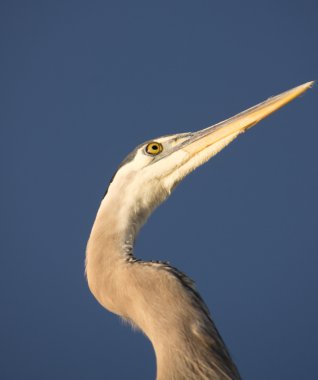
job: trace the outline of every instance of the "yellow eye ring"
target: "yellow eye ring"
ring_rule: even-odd
[[[161,143],[155,142],[150,142],[146,147],[145,149],[148,154],[153,155],[157,155],[163,151],[163,147]]]

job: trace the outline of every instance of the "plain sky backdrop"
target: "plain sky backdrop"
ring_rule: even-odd
[[[108,380],[127,379],[146,380],[155,378],[155,359],[151,345],[141,333],[132,330],[98,304],[89,291],[84,275],[85,247],[96,212],[108,182],[120,161],[137,145],[146,140],[166,134],[197,130],[229,117],[271,96],[310,80],[318,79],[318,0],[280,1],[235,0],[91,1],[16,1],[2,0],[0,6],[1,54],[0,67],[1,238],[0,255],[0,380]],[[293,380],[317,378],[318,346],[318,201],[317,154],[318,132],[318,90],[317,86],[245,134],[182,183],[167,202],[157,210],[140,233],[135,252],[140,258],[168,260],[194,279],[245,380]]]

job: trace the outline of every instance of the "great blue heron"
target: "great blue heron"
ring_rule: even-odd
[[[194,133],[184,133],[161,137],[141,144],[123,161],[111,182],[98,211],[87,246],[86,265],[87,278],[90,289],[96,298],[105,308],[138,326],[149,338],[154,347],[157,364],[157,380],[196,380],[207,379],[211,380],[240,379],[240,375],[227,350],[225,345],[212,320],[208,309],[189,278],[175,268],[164,262],[153,261],[149,262],[136,259],[133,253],[133,248],[136,235],[153,210],[167,198],[175,187],[186,175],[211,158],[243,132],[307,90],[314,82],[309,82],[267,100],[229,119],[215,125]]]

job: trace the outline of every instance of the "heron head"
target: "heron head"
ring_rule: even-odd
[[[106,198],[119,197],[123,206],[139,216],[143,222],[151,211],[163,201],[186,175],[204,163],[216,154],[242,133],[307,90],[314,82],[309,82],[269,99],[231,118],[210,127],[196,132],[171,135],[157,138],[140,145],[125,159],[117,171],[109,188]]]

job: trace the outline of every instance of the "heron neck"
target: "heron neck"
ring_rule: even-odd
[[[146,334],[153,344],[157,361],[157,380],[192,380],[196,379],[225,380],[240,379],[236,369],[228,354],[223,342],[216,329],[202,300],[193,287],[191,280],[174,268],[162,263],[137,262],[132,255],[132,248],[136,234],[140,227],[142,218],[138,214],[138,220],[134,219],[132,211],[123,217],[124,211],[117,202],[104,201],[98,212],[87,247],[86,271],[90,289],[99,302],[107,309],[134,323]]]
[[[135,231],[127,222],[123,216],[122,204],[117,196],[111,203],[106,196],[102,202],[98,211],[96,217],[88,242],[86,252],[86,273],[89,287],[93,294],[102,305],[116,314],[120,314],[115,306],[116,302],[114,294],[115,290],[114,278],[117,278],[117,271],[125,266],[125,262],[132,251],[135,237]]]

